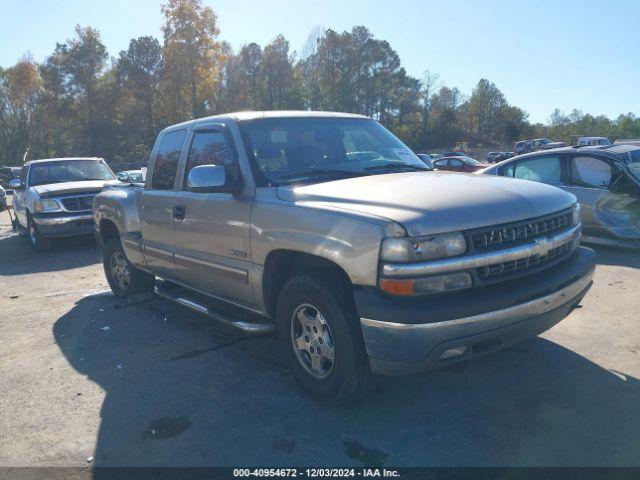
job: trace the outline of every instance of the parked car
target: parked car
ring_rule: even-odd
[[[115,181],[115,176],[102,158],[58,158],[29,161],[22,167],[20,178],[11,180],[10,185],[14,190],[13,207],[20,229],[27,232],[32,245],[37,250],[49,250],[51,237],[73,236],[93,233],[93,221],[91,206],[94,197],[108,181]]]
[[[13,178],[18,178],[20,173],[21,167],[0,167],[0,186],[6,189],[5,190],[9,188],[9,183]]]
[[[640,247],[640,146],[621,145],[608,147],[601,146],[574,148],[569,147],[551,152],[537,152],[513,158],[479,172],[541,182],[556,186],[576,196],[581,206],[581,215],[583,226],[583,240],[586,242],[635,248]]]
[[[575,145],[579,147],[586,146],[608,146],[613,145],[607,137],[602,137],[592,136],[590,137],[578,137]]]
[[[310,393],[335,405],[365,397],[372,373],[395,374],[418,372],[503,348],[548,329],[576,308],[592,283],[594,252],[578,246],[581,227],[574,196],[548,185],[484,176],[456,175],[428,170],[409,148],[373,119],[358,115],[306,112],[245,112],[197,119],[162,130],[152,149],[146,185],[120,184],[97,194],[93,207],[97,237],[102,247],[106,278],[115,296],[124,297],[154,289],[160,295],[246,333],[279,332],[280,345],[295,378]]]
[[[567,145],[563,142],[555,142],[548,138],[538,138],[538,139],[519,141],[514,144],[514,149],[515,155],[518,155],[535,151],[540,150],[547,150],[549,149],[565,147]]]
[[[494,162],[495,163],[508,159],[509,158],[511,158],[516,154],[512,151],[502,151],[504,152],[499,152]]]
[[[461,172],[472,172],[486,168],[489,164],[484,164],[472,158],[465,156],[457,156],[455,157],[443,157],[433,162],[433,167],[439,170],[443,170]]]
[[[124,171],[116,172],[116,176],[119,181],[127,183],[144,183],[144,178],[142,170],[128,170]]]
[[[428,168],[432,169],[434,168],[433,166],[432,159],[430,155],[425,153],[418,153],[417,155],[423,162]]]
[[[500,153],[501,152],[497,152],[493,151],[492,152],[488,152],[486,159],[488,163],[493,163],[496,159]]]

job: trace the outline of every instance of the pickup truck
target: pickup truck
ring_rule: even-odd
[[[11,179],[8,185],[14,190],[13,207],[20,232],[26,232],[34,249],[40,251],[48,250],[51,246],[51,238],[93,234],[93,219],[91,205],[94,197],[109,182],[117,183],[116,177],[102,158],[55,158],[29,161],[22,167],[19,178]]]
[[[124,297],[151,291],[241,331],[256,334],[277,331],[281,348],[297,381],[311,394],[331,404],[345,404],[365,397],[374,374],[398,375],[419,372],[498,350],[545,331],[567,316],[580,302],[592,284],[594,251],[580,246],[581,224],[575,196],[552,186],[522,180],[429,170],[404,144],[375,120],[357,115],[315,112],[243,112],[199,119],[168,127],[159,134],[151,153],[146,184],[110,187],[95,197],[93,209],[97,239],[103,248],[104,270],[114,295]]]

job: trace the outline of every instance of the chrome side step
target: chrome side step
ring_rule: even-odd
[[[154,289],[155,293],[161,297],[174,302],[198,312],[222,324],[247,334],[258,335],[269,333],[273,331],[275,327],[273,324],[241,320],[231,315],[222,313],[205,304],[205,302],[195,300],[188,295],[186,289],[182,288],[165,288],[157,285]]]

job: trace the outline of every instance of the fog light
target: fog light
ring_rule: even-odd
[[[380,289],[388,294],[404,296],[436,294],[470,288],[472,287],[472,279],[470,274],[465,272],[450,274],[414,279],[399,279],[379,278],[379,285]]]
[[[468,349],[468,347],[466,346],[461,346],[457,347],[451,348],[445,351],[441,354],[440,359],[441,360],[452,358],[464,355]]]
[[[470,274],[465,272],[460,273],[450,274],[423,278],[415,280],[413,290],[415,294],[423,294],[438,293],[459,290],[469,288],[472,286],[472,280]]]

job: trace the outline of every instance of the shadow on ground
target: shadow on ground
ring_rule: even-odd
[[[93,236],[85,236],[53,239],[51,250],[46,252],[37,252],[33,250],[28,239],[13,233],[7,228],[3,228],[0,238],[0,264],[0,276],[23,275],[27,274],[67,270],[101,262],[99,249]]]
[[[596,260],[598,264],[604,265],[623,266],[633,268],[640,268],[640,249],[624,249],[612,247],[598,246],[588,245],[596,251],[597,256]]]
[[[197,466],[202,465],[427,465],[598,465],[640,465],[640,381],[621,372],[611,372],[556,344],[540,338],[483,358],[420,376],[382,379],[364,406],[336,409],[317,404],[300,391],[278,358],[277,346],[271,337],[245,338],[222,329],[203,317],[154,298],[124,307],[110,294],[85,297],[53,325],[56,343],[74,368],[101,386],[106,395],[101,413],[101,424],[96,444],[95,465]]]

